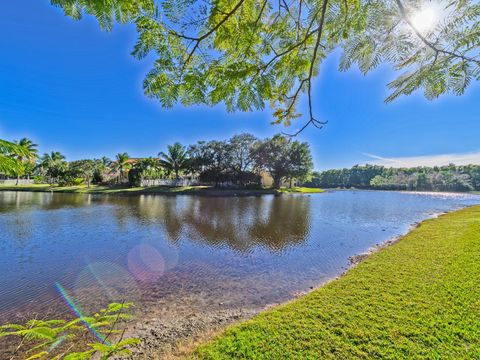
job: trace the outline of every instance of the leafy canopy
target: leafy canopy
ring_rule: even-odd
[[[53,4],[63,7],[66,14],[79,18],[83,12],[96,16],[103,28],[110,29],[115,20],[121,22],[134,21],[138,32],[138,39],[132,54],[140,59],[152,54],[157,57],[143,84],[147,95],[160,101],[163,106],[202,104],[212,105],[223,102],[229,111],[263,109],[268,103],[273,110],[275,122],[289,125],[294,118],[300,117],[297,106],[302,94],[306,94],[309,106],[306,125],[311,124],[321,128],[325,122],[315,119],[312,96],[313,79],[318,75],[322,60],[338,47],[343,51],[339,70],[345,70],[356,64],[365,73],[383,63],[389,62],[401,74],[388,85],[393,90],[385,101],[391,101],[399,96],[421,89],[429,100],[445,93],[462,94],[471,82],[480,79],[479,45],[480,37],[480,6],[476,0],[291,0],[161,0],[52,0]],[[428,6],[435,8],[435,18],[430,27],[419,26],[414,18]]]
[[[309,143],[296,141],[278,134],[271,138],[263,141],[259,143],[255,152],[256,162],[259,168],[266,169],[272,177],[274,182],[273,186],[279,188],[282,181],[289,179],[303,179],[307,177],[312,170],[313,164]]]

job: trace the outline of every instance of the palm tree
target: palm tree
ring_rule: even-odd
[[[111,167],[113,162],[112,161],[112,160],[105,156],[98,160],[101,162],[102,166],[104,166],[106,169]]]
[[[44,170],[45,174],[52,180],[58,180],[63,171],[64,171],[67,164],[65,160],[65,156],[57,151],[53,151],[49,154],[45,153],[40,160],[39,167]]]
[[[42,156],[41,160],[41,164],[48,164],[58,162],[65,160],[65,156],[59,152],[57,151],[52,151],[50,154],[46,153]]]
[[[17,173],[21,172],[23,167],[21,163],[17,160],[17,156],[26,156],[25,150],[16,144],[5,140],[0,139],[0,173],[7,175],[17,174]]]
[[[32,142],[29,138],[23,138],[19,141],[15,143],[24,150],[24,154],[17,154],[16,156],[18,161],[22,164],[26,162],[33,163],[38,159],[38,148],[37,150],[38,145]],[[16,185],[18,185],[20,179],[21,171],[17,171],[17,180]],[[29,173],[28,176],[30,175]]]
[[[114,163],[112,160],[105,156],[100,159],[94,159],[95,169],[95,173],[94,177],[96,181],[101,182],[103,181],[111,175],[113,171],[113,167]]]
[[[120,180],[124,180],[125,171],[129,169],[130,168],[130,164],[128,163],[129,157],[128,153],[124,152],[126,153],[118,153],[116,156],[116,160],[114,164],[115,169],[120,172]]]
[[[188,154],[186,148],[177,142],[172,145],[167,146],[168,150],[167,153],[161,152],[158,154],[161,159],[161,163],[166,169],[175,173],[176,180],[177,178],[178,180],[180,171],[184,169],[188,166]]]

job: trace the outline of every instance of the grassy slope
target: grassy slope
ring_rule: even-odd
[[[85,185],[79,186],[60,187],[43,184],[37,184],[33,185],[28,185],[8,186],[0,185],[0,191],[27,191],[46,192],[77,193],[108,194],[194,194],[217,195],[257,195],[266,194],[289,193],[319,193],[324,191],[317,188],[294,187],[290,189],[284,188],[279,190],[271,189],[215,189],[210,187],[204,186],[172,187],[159,186],[149,187],[129,187],[113,188],[102,186],[92,185],[89,189]]]
[[[304,297],[261,314],[253,319],[230,328],[212,342],[197,349],[195,357],[213,359],[247,358],[252,359],[323,359],[327,358],[346,359],[360,358],[405,359],[409,358],[479,359],[480,352],[480,207],[474,207],[426,221],[399,242],[374,254],[340,278],[316,290]]]

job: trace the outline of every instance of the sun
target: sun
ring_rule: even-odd
[[[425,32],[431,30],[438,22],[439,16],[435,8],[428,6],[426,6],[414,13],[411,18],[411,22],[415,29],[421,32]]]

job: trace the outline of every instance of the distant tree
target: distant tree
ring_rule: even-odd
[[[477,177],[480,172],[480,165],[456,166],[451,164],[447,166],[434,167],[394,168],[385,168],[380,166],[370,165],[361,166],[357,165],[350,169],[328,170],[317,174],[312,181],[316,186],[329,188],[342,186],[343,187],[354,187],[393,190],[447,191],[469,191],[475,189],[480,191],[480,184]]]
[[[125,153],[119,153],[116,155],[116,159],[114,163],[113,164],[113,168],[117,171],[119,172],[120,183],[121,182],[125,179],[125,175],[126,173],[131,167],[130,163],[127,161],[130,159],[128,153],[124,152]]]
[[[99,159],[94,159],[95,164],[95,168],[94,175],[92,181],[92,183],[101,183],[105,181],[111,174],[113,170],[113,166],[114,164],[112,160],[105,156]]]
[[[103,158],[97,160],[101,165],[104,169],[108,169],[113,165],[113,161],[109,158],[105,156],[101,157]]]
[[[471,177],[471,182],[474,189],[480,190],[480,165],[474,166],[476,165],[471,165],[463,168],[461,172],[466,173]]]
[[[97,164],[94,160],[86,159],[84,160],[80,160],[74,161],[69,163],[69,171],[72,176],[78,178],[80,177],[84,179],[86,184],[89,189],[97,168]]]
[[[275,135],[273,138],[264,140],[258,144],[255,153],[256,162],[258,167],[266,169],[273,179],[273,186],[278,189],[284,180],[296,178],[302,178],[306,176],[311,172],[313,164],[309,146],[307,143],[302,143],[291,139],[281,135]]]
[[[301,181],[305,181],[312,171],[313,167],[313,162],[309,144],[306,142],[293,141],[291,144],[289,160],[290,162],[290,166],[288,178],[290,182],[290,188],[292,185],[292,180],[295,179]]]
[[[150,157],[148,158],[142,159],[133,165],[132,169],[128,173],[129,184],[132,186],[141,186],[142,180],[147,179],[158,179],[162,178],[164,174],[160,161],[154,158]]]
[[[188,165],[188,154],[187,149],[178,142],[167,146],[167,152],[161,152],[157,155],[161,158],[161,163],[167,170],[172,172],[175,174],[175,178],[178,179],[181,171],[187,169]]]
[[[53,151],[49,154],[45,153],[40,160],[39,168],[42,173],[47,177],[49,182],[52,183],[58,182],[68,169],[68,164],[65,160],[65,156],[57,151]]]
[[[251,177],[250,173],[253,171],[255,163],[254,155],[255,145],[258,140],[254,135],[243,133],[232,137],[228,142],[228,162],[234,176],[243,187],[247,179]]]
[[[201,141],[194,145],[190,146],[188,151],[190,158],[190,166],[193,171],[199,173],[202,181],[215,183],[216,186],[223,182],[231,181],[229,157],[230,148],[227,142],[214,140],[214,141],[205,142]]]
[[[16,185],[19,185],[20,176],[26,174],[30,177],[30,172],[25,171],[31,169],[32,171],[33,167],[32,166],[28,166],[27,163],[31,165],[38,159],[38,148],[37,150],[38,145],[34,143],[29,139],[23,138],[19,141],[15,143],[23,149],[25,153],[16,155],[18,160],[22,165],[22,171],[17,172],[17,180]]]

